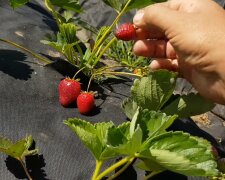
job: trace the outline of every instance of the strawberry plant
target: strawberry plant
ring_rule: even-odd
[[[214,105],[200,97],[198,94],[178,95],[173,94],[176,83],[177,74],[163,70],[151,72],[146,76],[135,80],[131,90],[131,97],[125,100],[122,105],[123,110],[127,116],[132,121],[126,121],[119,125],[115,125],[112,121],[93,124],[84,120],[76,118],[69,118],[65,122],[81,140],[90,151],[94,157],[96,162],[96,167],[93,173],[92,180],[100,180],[105,177],[110,180],[114,179],[120,175],[128,167],[135,162],[135,165],[142,170],[151,172],[142,179],[148,179],[157,174],[167,170],[189,176],[200,176],[213,177],[221,175],[217,167],[216,159],[212,150],[212,145],[206,140],[181,131],[169,131],[167,130],[175,120],[177,122],[179,117],[187,117],[205,112],[211,109]],[[103,170],[102,164],[109,160],[118,158],[123,158],[114,164]],[[113,173],[118,167],[120,170]],[[200,106],[202,108],[194,108]]]
[[[29,172],[26,167],[25,161],[25,157],[37,154],[38,150],[36,149],[30,150],[30,148],[33,142],[32,136],[29,136],[25,138],[14,143],[10,140],[3,137],[0,137],[0,152],[4,153],[12,157],[13,158],[17,159],[21,164],[29,180],[32,180],[32,178],[29,173]]]
[[[149,64],[151,59],[143,57],[134,55],[133,52],[133,48],[134,42],[132,41],[127,42],[119,40],[116,40],[111,46],[108,50],[107,53],[108,58],[113,60],[132,71],[136,69],[145,69]]]
[[[83,10],[79,4],[79,0],[65,0],[61,1],[55,0],[44,0],[45,5],[54,18],[57,24],[59,30],[58,31],[56,37],[48,37],[48,40],[42,40],[41,42],[52,47],[63,55],[67,61],[77,68],[82,70],[84,74],[93,79],[98,79],[110,77],[116,77],[112,75],[133,75],[133,73],[114,72],[115,69],[113,67],[103,68],[99,68],[100,61],[103,57],[104,54],[106,58],[110,58],[110,55],[108,55],[109,49],[118,39],[113,35],[113,30],[118,23],[120,19],[126,12],[136,8],[140,8],[159,1],[147,1],[129,0],[117,1],[107,0],[103,0],[104,3],[108,5],[115,10],[118,14],[110,26],[104,26],[97,32],[91,27],[87,28],[93,32],[96,32],[96,37],[93,37],[94,41],[93,47],[85,47],[85,51],[80,45],[85,43],[80,40],[77,36],[77,32],[82,25],[76,21],[74,17],[74,13],[81,13]],[[131,24],[126,24],[115,34],[119,39],[126,40],[130,40],[135,38],[135,27]],[[120,66],[122,67],[127,66],[132,66],[139,65],[143,62],[141,59],[139,63],[135,63],[131,60],[132,56],[128,55],[129,61],[126,56],[124,58]],[[10,0],[10,4],[13,8],[17,8],[29,2],[29,0]],[[26,52],[28,52],[40,59],[44,60],[48,63],[50,61],[37,55],[26,49]],[[22,46],[16,45],[18,47],[25,50]],[[130,34],[133,38],[129,39]],[[10,44],[15,45],[15,42]],[[120,46],[120,43],[117,44]],[[117,56],[117,58],[121,58]],[[118,61],[121,62],[120,59]]]

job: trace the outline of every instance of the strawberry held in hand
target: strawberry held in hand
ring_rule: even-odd
[[[90,113],[93,108],[95,107],[95,103],[94,94],[91,92],[83,92],[78,96],[77,101],[77,106],[80,113],[85,115],[86,114]]]
[[[134,40],[136,37],[136,31],[135,26],[131,23],[126,23],[119,25],[119,26],[114,32],[114,34],[117,38],[118,39],[125,41],[127,41]]]
[[[81,86],[78,80],[67,78],[65,78],[60,82],[58,87],[59,95],[59,101],[61,105],[66,107],[67,106],[73,103],[77,100],[77,98],[81,91]]]

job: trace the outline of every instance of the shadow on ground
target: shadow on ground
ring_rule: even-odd
[[[26,55],[18,51],[12,50],[6,50],[0,49],[0,71],[11,76],[16,79],[25,80],[27,80],[32,77],[31,76],[32,72],[34,71],[25,61],[27,57]]]

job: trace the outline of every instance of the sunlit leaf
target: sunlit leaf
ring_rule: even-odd
[[[29,150],[33,142],[33,140],[32,136],[29,136],[25,138],[16,142],[16,143],[11,142],[11,141],[1,137],[0,140],[0,152],[2,152],[12,157],[17,159],[21,159],[26,156],[32,155],[37,153],[38,150],[37,149],[31,150]]]
[[[136,102],[134,101],[130,98],[126,98],[122,103],[122,104],[121,106],[123,111],[129,119],[132,119],[134,115],[137,110],[138,107]]]
[[[164,2],[168,0],[132,0],[129,4],[128,9],[127,7],[127,11],[129,10],[142,8],[155,3]]]
[[[92,153],[96,159],[100,159],[99,158],[102,152],[103,147],[101,143],[101,141],[97,135],[96,129],[95,126],[90,123],[76,118],[72,119],[71,118],[66,121],[65,120],[65,124],[69,126],[73,131],[81,140],[84,144]]]
[[[177,74],[175,73],[164,70],[159,70],[157,71],[151,72],[148,77],[144,77],[140,79],[136,79],[134,82],[133,86],[131,88],[131,96],[133,100],[137,103],[137,105],[144,109],[146,109],[158,111],[167,101],[171,96],[175,88],[176,78]]]
[[[139,109],[138,112],[137,116],[133,118],[137,118],[136,119],[132,119],[132,122],[135,121],[135,124],[140,126],[143,132],[143,139],[151,138],[152,137],[162,133],[166,132],[166,129],[171,126],[171,125],[175,120],[177,117],[176,115],[170,116],[168,116],[164,113],[152,111],[146,110],[148,109],[143,110]]]
[[[193,137],[186,133],[180,132],[169,132],[162,134],[151,139],[143,146],[143,150],[140,154],[140,157],[143,157],[144,159],[148,159],[158,164],[166,169],[179,173],[186,175],[199,176],[214,176],[218,175],[217,165],[211,152],[212,147],[209,142],[203,139],[197,137]]]
[[[122,7],[124,3],[124,0],[120,1],[122,0],[102,0],[103,2],[114,9],[119,12],[120,11],[122,10]]]
[[[198,94],[190,93],[191,94],[178,96],[172,102],[168,103],[167,104],[162,110],[164,112],[169,115],[176,114],[181,118],[186,118],[192,116],[197,115],[210,111],[215,105],[215,104],[205,99]]]
[[[72,10],[70,11],[78,12],[78,13],[82,11],[82,9],[80,5],[78,0],[49,0],[51,4],[67,10]]]
[[[108,134],[107,143],[108,147],[116,152],[121,155],[133,155],[137,152],[138,152],[141,146],[142,140],[142,131],[140,127],[138,126],[133,133],[134,134],[130,134],[130,127],[127,126],[126,128],[118,127],[116,127],[110,130]]]

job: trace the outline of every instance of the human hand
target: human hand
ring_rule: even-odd
[[[133,50],[136,55],[151,57],[156,59],[149,65],[153,69],[166,69],[178,71],[185,78],[190,82],[201,95],[217,103],[225,104],[225,32],[225,11],[218,5],[214,2],[210,0],[171,0],[167,2],[155,4],[138,11],[134,18],[134,23],[137,28],[137,39],[138,39],[134,45]]]

